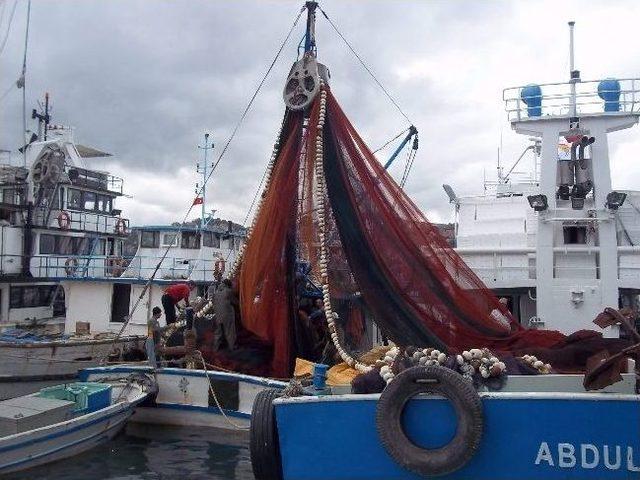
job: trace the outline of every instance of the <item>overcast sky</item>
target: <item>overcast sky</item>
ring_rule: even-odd
[[[129,197],[119,202],[134,225],[179,221],[192,200],[196,177],[194,170],[204,132],[210,132],[219,152],[301,7],[302,1],[270,1],[33,0],[28,57],[27,110],[48,91],[53,101],[53,122],[75,126],[77,141],[115,154],[110,159],[87,160],[88,166],[107,169],[123,177]],[[479,1],[340,1],[325,1],[320,3],[420,130],[420,147],[406,190],[433,221],[451,220],[451,211],[441,184],[450,183],[459,195],[481,192],[483,175],[493,179],[502,136],[504,164],[510,165],[528,142],[511,131],[501,102],[503,87],[567,80],[568,72],[568,20],[576,20],[576,63],[584,79],[640,77],[640,57],[637,36],[640,2]],[[219,216],[242,221],[266,164],[283,114],[282,87],[304,30],[302,20],[209,186],[208,200]],[[365,72],[320,14],[317,26],[319,60],[331,68],[333,93],[367,142],[375,148],[406,127],[406,123]],[[640,184],[640,131],[637,127],[611,136],[614,187],[636,189]],[[6,45],[0,56],[0,96],[20,76],[27,0],[19,0]],[[21,142],[21,93],[15,88],[0,102],[0,148],[15,149]],[[0,43],[5,33],[14,0],[5,0]],[[392,167],[392,175],[401,178],[404,156]]]

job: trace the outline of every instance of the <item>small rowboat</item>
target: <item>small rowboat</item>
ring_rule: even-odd
[[[38,392],[0,402],[0,474],[22,470],[76,455],[112,438],[122,429],[136,406],[155,390],[154,382],[147,376],[133,376],[125,380],[116,380],[112,383],[78,382],[44,388]]]

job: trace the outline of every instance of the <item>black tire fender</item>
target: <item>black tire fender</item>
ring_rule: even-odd
[[[251,414],[250,441],[250,454],[254,476],[256,480],[282,480],[282,471],[277,424],[275,416],[275,410],[272,403],[274,399],[280,396],[281,392],[275,389],[267,389],[259,392],[254,401]]]
[[[390,382],[382,393],[377,405],[376,416],[376,424],[378,435],[384,448],[395,461],[404,468],[423,476],[439,476],[454,472],[464,466],[474,455],[479,447],[482,438],[484,421],[482,402],[472,384],[457,373],[447,368],[435,366],[420,366],[407,369],[399,374]],[[451,402],[456,413],[457,421],[456,433],[452,441],[443,447],[432,449],[425,449],[414,444],[405,434],[402,424],[402,414],[406,404],[410,399],[421,393],[428,393],[442,395]]]

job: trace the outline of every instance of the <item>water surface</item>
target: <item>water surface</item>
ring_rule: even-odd
[[[201,428],[184,428],[133,424],[129,424],[124,432],[111,441],[81,455],[4,477],[8,480],[26,479],[59,480],[101,480],[210,479],[253,480],[248,444],[248,434]]]

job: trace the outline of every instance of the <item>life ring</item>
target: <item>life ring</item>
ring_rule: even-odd
[[[69,257],[65,262],[65,272],[68,277],[70,277],[74,275],[77,269],[79,264],[77,259],[73,257]]]
[[[125,267],[123,258],[119,256],[108,257],[107,261],[108,271],[111,277],[120,277],[124,273]]]
[[[214,271],[215,273],[224,274],[225,270],[225,260],[223,259],[219,259],[215,262],[214,267]]]
[[[272,402],[282,393],[275,389],[267,389],[259,392],[256,396],[252,407],[250,433],[250,456],[255,480],[282,480],[283,476],[275,411]]]
[[[70,228],[71,223],[71,219],[69,214],[65,211],[61,211],[58,215],[57,220],[59,227],[60,228],[66,230]]]
[[[127,226],[125,220],[121,218],[119,218],[116,223],[115,226],[115,233],[123,235],[127,233]]]
[[[462,468],[473,456],[479,447],[483,432],[483,414],[482,403],[472,384],[457,373],[447,368],[434,366],[419,366],[404,370],[393,379],[382,393],[377,404],[376,423],[378,434],[382,444],[389,455],[402,467],[422,476],[436,476],[448,474]],[[402,414],[405,406],[410,399],[421,393],[434,393],[446,397],[453,405],[458,422],[455,436],[449,444],[436,449],[425,449],[415,444],[404,432],[402,422]]]

